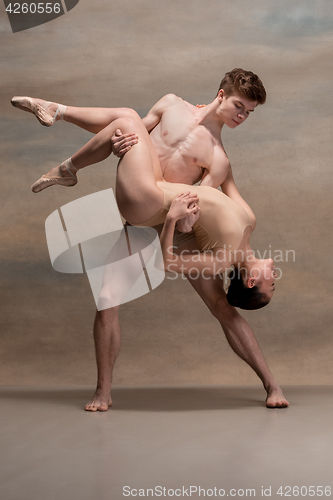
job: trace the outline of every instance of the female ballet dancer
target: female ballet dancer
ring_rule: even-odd
[[[124,134],[132,135],[133,131],[139,140],[135,147],[131,148],[119,162],[116,184],[116,194],[119,210],[130,224],[152,226],[165,222],[161,238],[161,243],[166,269],[187,274],[195,271],[208,276],[222,273],[232,266],[236,269],[228,291],[228,300],[230,304],[246,309],[254,309],[261,308],[269,302],[274,292],[275,267],[272,259],[256,259],[250,246],[249,239],[255,225],[252,212],[248,212],[240,205],[216,189],[206,186],[191,186],[191,195],[188,190],[188,185],[164,182],[159,160],[148,133],[139,116],[132,110],[124,108],[110,110],[113,121],[102,130],[111,138],[117,129],[121,129]],[[193,226],[200,255],[175,255],[172,250],[172,239],[176,221],[192,214],[198,214],[200,209],[200,216]],[[70,159],[57,167],[63,171],[59,177],[63,178],[62,173],[67,170],[67,186],[76,184],[75,173]],[[46,173],[34,186],[38,192],[38,183],[44,190],[46,182],[55,183]],[[31,111],[39,118],[36,108],[45,110],[45,103],[42,105],[31,99]],[[88,165],[95,162],[91,160],[91,147]],[[84,148],[81,149],[81,158],[84,158]],[[22,101],[14,104],[18,107],[22,106]],[[22,109],[27,109],[27,104],[23,103]],[[46,125],[43,116],[41,122]]]

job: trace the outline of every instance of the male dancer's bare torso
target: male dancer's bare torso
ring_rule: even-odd
[[[198,183],[216,188],[221,187],[224,193],[242,206],[248,214],[253,228],[255,227],[255,217],[251,209],[240,195],[234,181],[230,164],[221,140],[221,132],[223,124],[216,111],[219,105],[217,98],[206,106],[197,107],[172,94],[168,94],[155,104],[142,120],[150,135],[156,153],[157,153],[165,181],[192,185]],[[190,232],[190,223],[194,223],[194,215],[182,221],[178,221],[178,229],[183,232]],[[116,155],[114,137],[111,140]]]
[[[205,126],[205,108],[194,106],[174,95],[167,95],[158,102],[143,120],[149,132],[150,131],[151,121],[150,113],[154,113],[154,109],[157,105],[160,113],[159,121],[151,131],[150,136],[159,158],[164,179],[169,182],[185,183],[191,185],[201,181],[202,184],[217,187],[226,179],[230,168],[230,164],[223,147],[220,136],[221,128]]]

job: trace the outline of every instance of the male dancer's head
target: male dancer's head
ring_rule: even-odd
[[[231,71],[226,73],[220,84],[216,99],[219,103],[218,108],[216,108],[215,113],[220,121],[227,125],[230,128],[235,128],[246,120],[250,113],[254,111],[255,107],[259,104],[264,104],[266,100],[266,92],[262,82],[258,76],[252,72],[244,70],[240,68],[236,68]]]

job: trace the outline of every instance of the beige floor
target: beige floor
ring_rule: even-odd
[[[291,403],[290,409],[268,410],[263,405],[263,390],[259,387],[237,387],[119,388],[114,390],[114,409],[106,413],[92,414],[81,411],[93,388],[78,386],[7,386],[1,388],[1,498],[6,500],[101,499],[119,500],[126,497],[122,488],[127,485],[132,489],[166,487],[166,494],[169,489],[186,488],[181,498],[203,498],[203,490],[214,498],[218,497],[218,490],[224,488],[226,497],[236,495],[231,489],[241,490],[234,498],[246,497],[246,489],[255,488],[256,497],[263,497],[262,488],[272,487],[271,498],[284,498],[277,494],[278,486],[333,486],[332,473],[333,445],[332,432],[333,386],[286,387],[285,392]],[[200,497],[190,486],[203,488]]]

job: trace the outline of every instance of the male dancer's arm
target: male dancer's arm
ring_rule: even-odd
[[[173,94],[168,94],[163,97],[152,107],[144,118],[141,119],[146,128],[149,133],[157,126],[161,119],[163,114],[168,106],[172,105],[178,98]],[[121,157],[129,151],[134,144],[133,141],[134,134],[124,134],[118,129],[115,134],[111,139],[112,149],[113,154],[118,157]]]
[[[251,222],[252,229],[254,230],[256,225],[256,218],[251,208],[241,196],[235,183],[234,180],[231,168],[229,165],[229,169],[227,177],[221,185],[221,188],[224,193],[233,200],[242,206],[248,214]]]
[[[242,206],[248,214],[250,219],[252,228],[254,230],[256,223],[256,218],[251,208],[241,196],[236,185],[234,180],[230,163],[228,158],[220,146],[215,146],[213,159],[209,167],[209,170],[206,170],[201,181],[200,185],[205,186],[203,185],[215,187],[220,186],[223,193]]]
[[[157,126],[161,119],[163,114],[168,107],[173,104],[179,99],[173,94],[167,94],[160,99],[149,111],[145,117],[142,120],[146,128],[149,133]]]

